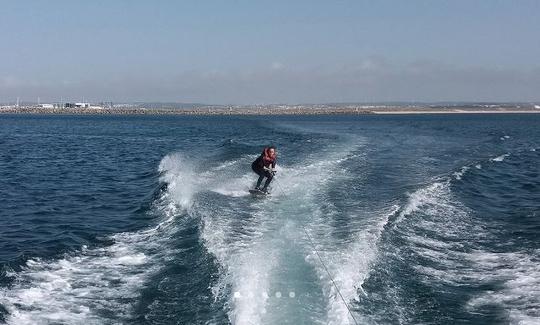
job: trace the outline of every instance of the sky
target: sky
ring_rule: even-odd
[[[371,102],[510,101],[529,102],[540,101],[540,0],[475,0],[341,1],[295,0],[251,1],[218,0],[214,1],[60,0],[0,0],[0,102],[14,102],[18,96],[23,100],[49,102],[61,100],[132,102],[136,101],[232,104]]]

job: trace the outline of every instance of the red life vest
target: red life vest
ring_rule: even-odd
[[[273,168],[274,166],[275,168],[276,158],[276,154],[274,150],[274,155],[270,155],[269,148],[265,148],[262,153],[261,158],[262,156],[262,162],[264,167],[269,167],[271,164]]]

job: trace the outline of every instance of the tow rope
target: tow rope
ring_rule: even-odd
[[[304,226],[302,224],[301,226],[306,236],[311,247],[316,254],[320,262],[331,281],[334,287],[346,308],[347,308],[348,312],[356,325],[358,325],[358,323],[351,310],[340,291],[339,288],[335,282],[333,276],[332,276],[317,249],[311,237]],[[279,185],[280,184],[275,183],[282,194],[285,195],[284,191],[283,191]]]

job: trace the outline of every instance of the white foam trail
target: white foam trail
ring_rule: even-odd
[[[216,171],[218,171],[223,170],[228,168],[232,168],[234,165],[238,164],[241,160],[242,159],[238,159],[236,160],[232,160],[225,162],[218,166],[213,169]]]
[[[474,311],[486,305],[497,305],[506,311],[510,324],[537,324],[540,318],[540,277],[539,250],[531,252],[508,252],[502,253],[490,252],[476,247],[477,243],[464,241],[463,238],[473,237],[477,239],[487,238],[491,235],[478,220],[472,218],[469,210],[453,197],[448,183],[435,183],[412,194],[402,217],[409,216],[414,212],[422,212],[421,216],[414,219],[407,225],[400,225],[406,228],[407,238],[412,251],[430,261],[430,266],[417,265],[413,268],[421,275],[426,284],[433,287],[439,283],[446,286],[458,286],[484,284],[499,287],[498,289],[487,291],[470,300],[467,304],[469,310]],[[425,234],[431,232],[437,233],[437,238],[426,237]]]
[[[471,168],[467,166],[463,166],[460,170],[461,171],[454,172],[453,176],[454,174],[455,179],[460,180],[461,180],[463,175]]]
[[[407,234],[407,238],[414,251],[435,261],[443,263],[448,262],[440,259],[451,250],[463,248],[458,240],[463,236],[464,231],[473,230],[480,233],[482,231],[469,223],[470,217],[465,208],[458,202],[452,198],[450,187],[450,180],[435,182],[410,194],[406,204],[394,222],[394,226],[404,228],[403,232]],[[432,238],[424,236],[427,231],[435,231],[441,234],[441,238]],[[415,218],[404,225],[403,221],[409,218]],[[419,213],[419,216],[415,216],[414,213]]]
[[[253,187],[254,180],[254,176],[250,174],[245,174],[240,177],[235,177],[225,176],[226,180],[224,179],[222,183],[217,183],[213,185],[212,191],[224,195],[234,197],[238,197],[250,195],[248,190]]]
[[[500,162],[505,161],[503,160],[511,154],[504,154],[502,155],[501,155],[497,157],[491,159],[492,162]]]
[[[463,252],[454,247],[437,250],[424,247],[422,249],[415,248],[419,254],[437,264],[433,267],[415,266],[416,270],[425,276],[424,281],[433,287],[434,281],[446,285],[454,286],[481,285],[488,285],[497,289],[486,291],[470,299],[467,303],[467,309],[471,312],[476,312],[485,306],[496,306],[504,310],[510,324],[537,324],[540,320],[540,267],[537,261],[540,254],[540,250],[532,253],[518,252],[498,253],[481,250],[476,250],[469,252]]]
[[[2,305],[10,312],[6,323],[13,324],[59,323],[80,324],[100,324],[108,322],[107,317],[102,315],[108,311],[114,314],[115,319],[126,319],[131,311],[131,306],[124,301],[136,298],[147,277],[157,271],[160,265],[155,261],[164,257],[160,254],[151,255],[148,251],[158,248],[161,242],[158,234],[161,228],[171,226],[167,220],[150,229],[133,233],[121,233],[110,237],[116,242],[109,247],[93,249],[84,248],[80,253],[55,261],[35,259],[28,260],[22,271],[16,274],[16,281],[14,286],[1,292]]]
[[[400,213],[400,217],[410,216],[414,213],[421,213],[421,217],[417,217],[407,225],[398,225],[406,228],[407,238],[414,251],[431,260],[435,263],[450,268],[456,266],[455,262],[460,263],[462,246],[461,239],[470,232],[474,232],[478,237],[486,233],[482,226],[473,222],[467,209],[453,198],[450,188],[450,181],[445,182],[436,182],[411,194],[404,210]],[[438,239],[424,236],[429,231],[438,233]],[[417,266],[421,270],[428,270],[421,266]]]
[[[244,155],[237,159],[229,160],[230,161],[225,161],[219,165],[211,169],[214,174],[215,172],[229,169],[233,170],[241,166],[246,167],[247,163],[252,164],[250,163],[258,157],[258,155],[256,154],[247,154],[249,155]]]
[[[335,251],[327,250],[320,253],[323,259],[328,265],[329,272],[333,277],[333,281],[323,269],[313,253],[308,257],[317,267],[320,277],[326,282],[325,289],[328,293],[329,300],[328,307],[327,324],[354,324],[347,307],[343,302],[342,297],[347,304],[359,300],[358,292],[367,295],[362,286],[365,280],[369,274],[370,270],[378,255],[378,242],[386,225],[390,217],[394,215],[399,210],[399,206],[393,205],[388,211],[380,213],[380,218],[373,218],[373,223],[365,225],[355,236],[352,242],[344,248]],[[340,289],[338,293],[334,283]],[[354,316],[358,319],[360,315]]]
[[[401,211],[395,221],[394,226],[398,225],[404,218],[420,208],[427,205],[435,205],[439,203],[439,197],[441,192],[448,186],[448,182],[434,182],[426,187],[418,190],[409,195],[409,198],[405,206]]]
[[[230,319],[233,324],[260,324],[265,313],[266,309],[266,305],[270,292],[269,273],[276,267],[276,261],[275,252],[269,250],[267,254],[260,254],[261,249],[265,251],[265,248],[259,248],[255,247],[250,253],[239,254],[237,259],[234,263],[228,262],[229,270],[233,277],[232,282],[233,300],[231,303],[231,310]]]
[[[229,308],[229,320],[234,324],[260,324],[268,297],[269,285],[268,275],[275,266],[274,247],[266,244],[261,239],[265,226],[260,226],[250,230],[257,232],[254,236],[235,234],[231,234],[233,226],[229,225],[230,220],[222,215],[215,218],[208,216],[204,218],[204,225],[202,233],[203,239],[207,248],[217,259],[221,268],[220,281],[212,289],[215,299],[226,295]],[[264,223],[261,217],[258,222]],[[243,229],[248,233],[248,229]]]
[[[260,324],[264,315],[269,289],[269,274],[275,266],[275,245],[268,239],[267,232],[273,227],[274,220],[260,210],[248,219],[239,218],[238,210],[233,201],[229,202],[232,206],[216,206],[212,200],[206,200],[197,203],[196,210],[201,217],[202,226],[201,233],[203,242],[208,251],[215,257],[220,267],[220,279],[212,289],[215,299],[225,298],[227,302],[229,320],[234,324]],[[250,163],[257,156],[247,155],[239,159],[231,162],[227,162],[203,174],[205,178],[202,187],[216,193],[233,197],[239,197],[249,195],[248,191],[256,178],[250,167]]]
[[[468,309],[475,310],[486,305],[498,305],[506,310],[509,319],[512,324],[538,324],[540,321],[540,265],[537,258],[540,257],[540,249],[530,253],[497,253],[481,251],[476,251],[468,255],[470,261],[474,263],[476,271],[471,275],[480,283],[501,283],[502,288],[496,291],[489,291],[474,298],[468,302]]]
[[[212,190],[215,192],[221,194],[225,196],[236,197],[243,197],[248,196],[251,194],[247,191],[248,187],[243,186],[239,188],[245,188],[241,190],[233,190],[220,188]]]
[[[193,193],[193,188],[189,186],[192,173],[180,166],[173,156],[166,156],[160,165],[160,169],[163,173],[162,180],[169,182],[170,188],[155,204],[155,208],[163,218],[156,226],[136,232],[119,233],[108,237],[115,243],[110,246],[90,249],[84,247],[79,251],[57,260],[30,259],[20,272],[10,274],[14,279],[13,285],[0,291],[0,302],[8,312],[6,323],[11,324],[90,324],[123,323],[128,321],[132,311],[132,305],[140,294],[140,290],[149,276],[156,273],[168,258],[178,251],[169,245],[169,238],[176,230],[177,224],[174,219],[183,211],[182,206],[187,207],[191,205],[190,199]],[[187,190],[182,187],[183,179],[188,186]]]
[[[265,239],[265,234],[271,226],[272,220],[267,219],[264,214],[259,213],[254,216],[255,223],[244,222],[240,219],[240,224],[235,223],[235,212],[220,210],[221,214],[211,209],[203,215],[203,222],[202,237],[209,252],[215,256],[221,268],[220,281],[212,289],[215,298],[226,296],[228,301],[229,309],[229,320],[234,324],[260,324],[268,297],[265,293],[269,293],[269,282],[268,275],[275,266],[275,245]],[[204,210],[204,207],[198,207],[198,210]]]
[[[201,183],[201,178],[193,172],[194,169],[191,162],[183,158],[181,154],[176,153],[165,156],[160,163],[158,170],[162,173],[161,181],[168,184],[168,191],[176,203],[185,208],[189,208],[192,202],[192,198],[196,190],[197,185]]]
[[[226,297],[228,308],[229,321],[234,324],[260,324],[263,320],[270,288],[269,275],[276,266],[275,247],[268,239],[266,234],[273,224],[273,220],[260,211],[253,216],[254,222],[238,219],[237,212],[234,208],[218,207],[213,206],[211,202],[201,202],[197,208],[202,215],[202,238],[208,251],[215,256],[221,268],[220,280],[212,289],[215,298]],[[252,187],[256,175],[251,172],[250,163],[257,155],[248,155],[240,159],[223,164],[207,173],[208,180],[207,187],[214,192],[233,197],[239,197],[249,195],[248,189]]]
[[[313,215],[307,223],[307,230],[315,241],[316,247],[306,247],[307,251],[306,259],[315,269],[320,279],[327,302],[326,324],[354,324],[346,305],[358,300],[358,293],[365,294],[362,285],[369,274],[370,270],[378,255],[378,242],[390,217],[398,211],[399,207],[395,204],[386,211],[375,213],[373,217],[367,218],[360,218],[351,214],[350,219],[354,220],[355,226],[349,225],[355,229],[348,240],[342,243],[338,242],[329,235],[332,231],[332,225],[327,222],[328,215],[320,210],[321,205],[331,206],[331,202],[320,202],[318,196],[326,183],[341,178],[345,179],[351,177],[350,173],[344,172],[339,168],[340,164],[350,159],[362,158],[364,155],[344,153],[335,158],[309,163],[297,168],[282,182],[288,196],[296,196],[302,204],[302,208],[306,208]],[[318,183],[314,184],[304,175],[317,175]],[[362,177],[362,173],[355,173],[354,178]],[[318,258],[317,252],[321,256],[324,266]],[[355,318],[361,319],[361,315],[355,314]],[[327,274],[326,267],[330,273],[332,280]],[[335,210],[337,214],[347,212]],[[336,285],[340,289],[337,293]],[[299,234],[304,231],[299,229]]]
[[[304,213],[307,208],[306,195],[318,190],[322,184],[336,176],[335,167],[346,160],[354,158],[350,153],[352,146],[346,146],[341,148],[335,148],[308,160],[305,164],[291,168],[278,165],[278,174],[273,184],[272,196],[267,200],[255,202],[252,206],[255,210],[251,220],[239,220],[233,206],[230,210],[223,207],[213,207],[210,201],[207,207],[198,207],[197,210],[204,211],[202,236],[207,250],[215,256],[222,268],[219,282],[213,289],[215,297],[224,296],[228,298],[229,311],[228,309],[229,320],[234,324],[250,324],[275,323],[275,319],[281,317],[290,312],[281,302],[286,300],[274,300],[270,311],[269,299],[281,290],[276,282],[287,283],[288,278],[279,278],[282,271],[279,267],[290,246],[283,242],[289,238],[293,238],[302,233],[297,223],[304,223],[303,218],[312,218]],[[235,176],[232,181],[214,186],[214,191],[224,194],[235,194],[228,192],[253,182],[255,177],[251,170],[246,173],[244,167],[242,177]],[[317,175],[316,183],[310,175]],[[286,308],[282,310],[272,310],[275,308]],[[239,235],[239,227],[243,233]],[[320,205],[315,201],[315,207]]]
[[[212,191],[227,196],[236,197],[249,196],[249,189],[253,188],[254,184],[254,174],[250,172],[251,170],[250,164],[258,155],[244,155],[241,158],[225,162],[214,168],[204,173],[203,176],[206,177],[206,187]],[[278,166],[278,171],[280,170]]]

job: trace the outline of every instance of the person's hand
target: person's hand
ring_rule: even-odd
[[[273,176],[275,176],[277,172],[276,170],[272,170],[271,172]]]

